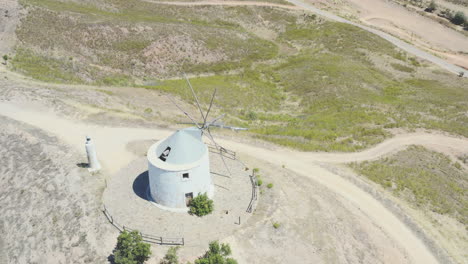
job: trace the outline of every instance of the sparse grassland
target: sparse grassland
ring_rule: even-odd
[[[286,5],[293,5],[289,2],[284,0],[256,0],[253,2],[257,1],[260,2],[264,2]],[[205,0],[151,0],[151,2],[200,2]],[[239,0],[242,1],[247,1],[251,2],[253,0]]]
[[[23,0],[23,5],[28,6],[29,15],[22,20],[22,26],[16,31],[21,43],[17,49],[18,53],[13,62],[15,68],[32,76],[42,76],[41,68],[51,68],[49,60],[28,60],[29,54],[41,58],[53,58],[56,66],[47,72],[47,80],[58,82],[79,82],[109,85],[130,85],[145,77],[163,78],[180,74],[181,70],[192,73],[218,72],[246,67],[257,61],[266,60],[276,57],[277,47],[274,43],[260,38],[245,30],[237,23],[219,19],[224,16],[233,17],[237,16],[237,10],[218,7],[197,7],[197,12],[191,12],[194,7],[184,7],[160,5],[138,1],[121,1],[115,0],[99,1],[94,4],[80,4],[75,2],[48,0],[43,1]],[[61,76],[61,72],[71,72],[75,75]],[[71,63],[68,58],[73,58]]]
[[[227,115],[226,119],[230,124],[248,127],[253,136],[279,144],[304,150],[339,151],[356,151],[378,143],[390,135],[388,128],[419,128],[438,129],[468,137],[468,81],[443,74],[435,74],[421,66],[419,61],[396,49],[389,43],[374,35],[349,25],[326,21],[317,16],[295,11],[266,7],[233,7],[211,6],[189,7],[162,5],[134,0],[103,0],[84,5],[77,2],[50,0],[21,0],[29,11],[17,33],[20,43],[10,65],[16,70],[43,81],[69,83],[83,83],[116,86],[128,85],[136,87],[161,90],[176,94],[187,100],[192,100],[183,80],[167,80],[171,77],[180,77],[182,71],[199,76],[190,79],[203,104],[208,104],[212,90],[219,88],[216,102]],[[408,77],[395,76],[371,60],[372,55],[391,62],[390,66]]]
[[[464,225],[468,227],[468,172],[448,157],[440,153],[430,151],[420,146],[413,146],[392,156],[375,161],[358,163],[352,163],[351,167],[361,174],[408,201],[414,206],[427,209],[442,214],[446,214],[454,217]]]
[[[262,79],[259,73],[255,72],[243,72],[242,74],[192,78],[190,81],[196,92],[203,102],[208,103],[215,88],[217,89],[217,104],[222,105],[225,111],[233,109],[261,109],[265,111],[273,111],[278,110],[282,100],[281,90],[271,83]],[[177,94],[186,100],[194,100],[192,96],[185,80],[169,80],[158,83],[158,81],[153,85],[142,86],[149,89],[157,89]]]
[[[411,73],[415,71],[415,69],[411,67],[406,66],[398,63],[392,63],[391,66],[395,69],[402,72],[406,72]]]

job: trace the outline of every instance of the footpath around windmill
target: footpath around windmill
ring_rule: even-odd
[[[208,242],[221,239],[228,236],[241,227],[250,216],[257,201],[257,192],[255,176],[237,157],[235,153],[220,146],[215,140],[210,130],[211,127],[221,127],[238,131],[246,128],[230,127],[217,123],[223,116],[218,117],[210,122],[207,121],[216,93],[215,89],[208,109],[205,114],[193,89],[187,80],[200,112],[203,122],[199,123],[186,112],[176,105],[192,122],[194,126],[178,130],[168,137],[154,142],[147,142],[148,148],[146,156],[139,157],[117,173],[108,182],[103,195],[104,213],[110,223],[120,230],[137,230],[141,232],[144,240],[155,244],[168,245],[182,245],[190,247],[205,246]],[[207,194],[214,202],[214,210],[211,214],[201,217],[189,214],[188,207],[191,200],[202,194]],[[204,143],[205,138],[211,143]],[[173,99],[168,96],[171,101],[175,103]]]

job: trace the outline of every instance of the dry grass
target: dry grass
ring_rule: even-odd
[[[454,217],[464,225],[468,227],[468,172],[448,157],[440,153],[431,151],[419,146],[412,146],[405,150],[400,152],[392,156],[376,161],[350,164],[356,171],[408,201],[415,206],[423,208],[442,214],[446,214]]]

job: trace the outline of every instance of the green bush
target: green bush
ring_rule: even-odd
[[[451,21],[453,23],[457,25],[461,25],[465,23],[466,19],[465,15],[462,11],[458,11],[454,16]]]
[[[209,250],[203,255],[205,256],[198,258],[200,259],[195,260],[195,264],[237,264],[237,260],[227,257],[232,254],[229,244],[221,244],[220,245],[218,241],[214,241],[209,244]]]
[[[277,229],[281,226],[281,224],[277,222],[274,222],[273,225],[274,228]]]
[[[161,264],[179,264],[177,253],[177,252],[180,247],[178,246],[176,247],[171,247],[166,254],[163,259],[160,263]]]
[[[437,8],[437,6],[434,0],[432,0],[429,5],[425,10],[425,11],[430,12],[432,12],[436,10]]]
[[[192,200],[191,200],[189,204],[190,209],[189,213],[194,215],[201,216],[207,215],[211,213],[214,209],[214,205],[213,200],[209,199],[206,193],[202,194],[200,194]]]
[[[261,186],[263,183],[262,179],[258,178],[257,177],[257,182],[256,180],[257,186]]]
[[[114,264],[141,264],[148,260],[151,254],[150,245],[142,241],[142,237],[138,231],[126,232],[128,231],[123,231],[117,239],[117,243],[116,247],[113,252],[114,256]]]
[[[269,183],[267,186],[267,188],[271,189],[271,187],[272,189],[274,185],[273,184],[273,183]]]
[[[6,55],[2,55],[4,56],[2,57],[4,61],[7,61],[8,60],[8,56],[5,54]]]
[[[257,119],[258,117],[256,113],[252,111],[249,111],[246,116],[247,119],[252,120],[252,121]]]
[[[253,168],[253,173],[258,173],[259,172],[259,168]]]

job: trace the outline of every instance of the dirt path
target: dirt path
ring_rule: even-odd
[[[338,154],[306,153],[282,149],[268,150],[255,146],[220,139],[219,142],[226,147],[278,165],[285,165],[287,169],[314,180],[349,201],[356,206],[386,232],[393,239],[406,250],[414,263],[437,263],[437,260],[424,244],[409,228],[372,196],[341,177],[319,166],[315,162],[320,161],[343,162],[356,161],[376,158],[387,153],[393,152],[410,144],[421,144],[432,148],[437,147],[441,149],[448,147],[461,151],[468,149],[468,141],[466,140],[439,135],[427,134],[411,134],[400,136],[385,142],[373,148],[360,153]],[[2,102],[0,106],[0,114],[37,127],[53,134],[83,152],[84,136],[88,134],[94,138],[97,145],[98,154],[105,170],[110,173],[114,173],[137,157],[126,149],[127,143],[135,140],[156,139],[169,135],[171,131],[160,129],[120,128],[99,126],[76,122],[62,118],[44,108],[27,104],[22,105]]]
[[[465,55],[468,51],[468,39],[465,35],[435,21],[429,18],[418,14],[414,11],[411,11],[396,3],[390,1],[372,0],[347,0],[355,11],[356,15],[363,24],[375,27],[383,30],[408,41],[421,48],[440,55],[449,61],[463,67],[468,68],[468,56]]]
[[[376,146],[361,152],[349,153],[300,153],[310,159],[316,161],[338,163],[358,162],[368,160],[372,160],[377,159],[385,155],[391,154],[399,151],[410,145],[422,145],[432,150],[443,153],[450,156],[454,153],[462,153],[468,151],[468,139],[459,138],[435,134],[419,133],[413,133],[409,134],[398,135],[381,143]]]

